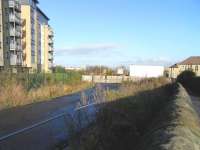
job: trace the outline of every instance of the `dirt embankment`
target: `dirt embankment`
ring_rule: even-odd
[[[200,150],[200,122],[199,117],[197,113],[194,109],[194,107],[188,94],[184,88],[180,85],[179,84],[177,90],[177,94],[174,100],[169,102],[169,103],[154,122],[151,126],[151,129],[146,135],[143,139],[141,143],[142,143],[139,149],[142,150],[181,150]]]

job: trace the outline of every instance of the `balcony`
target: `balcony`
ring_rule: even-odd
[[[52,52],[51,53],[53,52],[53,47],[49,47],[48,52]]]
[[[9,0],[9,8],[14,8],[15,6],[15,0]]]
[[[49,37],[53,37],[54,35],[53,30],[51,28],[49,31]]]
[[[20,31],[16,31],[15,34],[16,37],[21,37],[21,32]]]
[[[48,63],[48,67],[50,70],[53,66],[53,63],[51,62]]]
[[[14,28],[10,28],[9,32],[10,34],[10,36],[15,36],[15,29]]]
[[[12,42],[14,43],[10,43],[10,50],[13,51],[22,51],[22,46],[19,44]]]
[[[19,12],[21,11],[21,6],[18,1],[14,0],[9,0],[8,5],[9,3],[9,8],[12,8]]]
[[[53,54],[48,54],[48,59],[49,61],[53,60]]]
[[[48,44],[53,44],[54,43],[52,38],[49,38],[48,42],[50,43]]]
[[[15,3],[15,9],[19,12],[21,12],[21,6],[19,2],[17,0]]]
[[[16,49],[16,44],[14,43],[10,43],[10,50],[15,51]]]
[[[9,17],[9,21],[11,22],[15,22],[15,15],[14,14],[10,14]]]
[[[13,37],[21,37],[21,32],[14,29],[10,29],[9,33],[10,31],[10,36]]]
[[[21,25],[22,22],[20,16],[18,15],[10,14],[9,17],[9,21],[13,23],[15,23],[19,25]]]
[[[10,65],[13,66],[22,65],[22,59],[19,55],[17,56],[16,54],[12,54],[11,52],[10,57]]]
[[[22,46],[20,45],[16,45],[16,50],[18,51],[22,51]]]
[[[21,16],[18,14],[16,14],[15,17],[15,22],[19,24],[20,26],[22,23]]]

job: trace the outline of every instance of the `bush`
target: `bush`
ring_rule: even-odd
[[[189,81],[197,75],[192,71],[188,70],[183,72],[177,77],[177,82],[178,82],[185,86],[188,82],[191,82]]]
[[[196,74],[194,72],[190,71],[184,71],[184,72],[180,74],[177,78],[177,82],[181,83],[187,90],[191,95],[199,96],[200,94],[200,77],[196,77]]]

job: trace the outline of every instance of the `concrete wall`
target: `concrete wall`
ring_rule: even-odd
[[[21,17],[24,22],[23,26],[22,27],[23,36],[22,39],[22,45],[25,57],[24,58],[24,63],[23,63],[25,67],[29,67],[30,68],[32,67],[31,58],[31,16],[30,18],[31,14],[31,7],[28,5],[23,5],[21,6],[21,10],[22,12]]]
[[[92,82],[99,83],[120,83],[126,81],[137,81],[141,79],[142,78],[138,78],[127,76],[110,76],[92,75],[94,76],[90,75],[83,75],[82,77],[82,81]]]

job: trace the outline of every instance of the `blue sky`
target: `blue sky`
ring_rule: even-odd
[[[55,31],[55,64],[70,66],[95,65],[95,64],[112,66],[134,64],[158,64],[156,65],[170,64],[190,56],[196,55],[200,55],[200,0],[56,0],[41,0],[39,5],[42,9],[51,19],[50,23]]]

